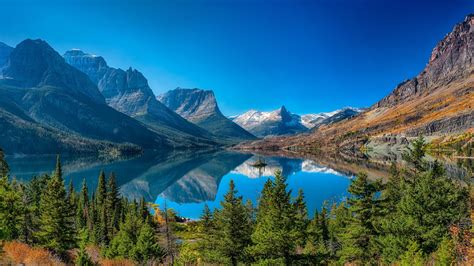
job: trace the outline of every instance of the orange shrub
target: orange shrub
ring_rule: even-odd
[[[50,252],[44,249],[38,248],[33,248],[26,244],[15,241],[10,242],[6,242],[3,247],[5,254],[12,259],[15,263],[19,264],[34,265],[65,265],[53,257]]]
[[[103,266],[134,266],[135,264],[135,263],[129,260],[125,259],[104,259],[100,261],[100,265]]]
[[[3,247],[3,251],[4,250],[6,255],[12,259],[16,264],[24,263],[31,248],[26,244],[14,241],[12,242],[6,242]]]

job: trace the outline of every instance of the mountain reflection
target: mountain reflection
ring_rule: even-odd
[[[159,199],[166,200],[179,204],[201,203],[215,201],[221,185],[225,188],[228,184],[220,184],[224,177],[229,175],[235,178],[245,178],[249,180],[272,176],[278,170],[288,177],[300,173],[331,176],[351,177],[359,172],[365,172],[373,179],[379,178],[386,179],[389,175],[390,164],[400,162],[400,156],[396,154],[363,156],[359,157],[349,156],[342,154],[299,154],[284,152],[257,155],[240,153],[231,151],[219,150],[220,151],[147,152],[137,157],[115,160],[93,157],[63,157],[62,161],[66,184],[72,182],[76,190],[80,190],[82,182],[86,180],[90,192],[96,189],[97,183],[97,177],[100,171],[105,170],[107,177],[113,171],[116,175],[121,194],[131,199],[139,199],[143,197],[148,201],[153,202]],[[29,180],[34,174],[51,173],[55,165],[55,156],[37,156],[13,157],[9,156],[7,160],[12,170],[11,175],[20,180]],[[462,167],[458,161],[454,161],[444,158],[441,162],[445,166],[447,175],[452,177],[461,178],[472,176],[472,163],[470,168]],[[259,168],[252,166],[257,160],[264,160],[267,166]],[[318,189],[310,187],[304,187],[309,191]],[[327,179],[323,179],[317,182],[332,182]],[[429,157],[431,161],[435,160]]]

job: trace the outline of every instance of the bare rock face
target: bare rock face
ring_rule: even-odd
[[[404,102],[425,93],[430,93],[456,80],[462,79],[472,74],[474,47],[473,43],[474,37],[474,15],[472,14],[466,17],[464,21],[456,25],[453,30],[443,38],[433,50],[428,63],[424,70],[416,77],[410,80],[405,81],[398,85],[395,90],[375,105],[374,107],[387,107],[394,106],[395,104]]]
[[[186,119],[207,130],[222,139],[230,143],[235,143],[247,140],[256,139],[253,135],[223,115],[219,108],[213,92],[209,90],[177,88],[157,97],[159,101]]]
[[[158,96],[158,100],[191,122],[196,123],[205,119],[208,117],[217,113],[221,114],[219,109],[213,92],[209,90],[178,88]]]
[[[130,68],[125,70],[109,67],[106,62],[102,57],[85,53],[77,49],[68,51],[64,55],[65,60],[74,67],[87,74],[97,85],[100,91],[105,98],[108,105],[117,110],[139,120],[159,132],[168,134],[170,138],[182,135],[190,141],[190,138],[200,138],[202,144],[210,145],[214,145],[210,133],[182,118],[157,100],[144,75],[137,70]]]

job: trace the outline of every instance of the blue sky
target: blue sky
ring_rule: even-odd
[[[358,0],[268,1],[261,0],[163,1],[107,1],[44,1],[26,0],[0,1],[2,7],[0,40],[13,46],[25,38],[42,38],[61,53],[74,47],[103,56],[111,66],[123,68],[134,67],[144,73],[156,95],[176,87],[196,87],[214,90],[222,110],[227,115],[234,115],[250,109],[270,110],[285,105],[291,112],[308,113],[327,111],[346,106],[369,106],[387,94],[400,82],[417,74],[425,66],[431,51],[438,41],[469,13],[474,12],[474,0],[417,1]]]

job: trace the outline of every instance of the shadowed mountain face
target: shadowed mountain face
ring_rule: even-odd
[[[362,145],[368,146],[375,141],[389,141],[413,137],[420,135],[430,136],[438,142],[448,141],[452,137],[460,136],[474,130],[474,74],[473,58],[474,52],[474,15],[469,15],[441,40],[433,50],[431,56],[425,69],[414,78],[400,84],[387,96],[367,110],[351,119],[320,127],[311,134],[277,139],[270,139],[256,143],[248,143],[241,147],[247,149],[276,149],[280,148],[305,149],[336,149],[350,151],[358,151]]]
[[[64,55],[66,62],[88,75],[92,81],[96,84],[104,97],[108,105],[119,111],[128,115],[146,124],[153,130],[166,136],[174,145],[201,146],[211,146],[216,144],[211,140],[212,134],[182,118],[157,100],[150,87],[146,78],[138,71],[131,68],[125,71],[120,69],[109,67],[103,57],[85,53],[76,49],[75,50],[67,51]]]
[[[0,69],[1,70],[3,66],[7,63],[9,56],[11,52],[14,48],[7,45],[1,42],[0,43]],[[1,75],[1,71],[0,71],[0,75]]]
[[[45,42],[40,40],[24,40],[11,53],[3,68],[0,83],[0,92],[2,96],[0,100],[0,122],[3,127],[1,134],[5,136],[0,141],[0,146],[5,147],[7,153],[43,153],[72,152],[88,152],[97,153],[103,151],[105,147],[118,148],[132,144],[154,148],[162,147],[166,145],[163,138],[150,131],[139,122],[107,106],[103,97],[93,82],[83,73],[67,64],[62,57]],[[135,146],[134,150],[139,149]]]
[[[177,88],[157,97],[159,101],[189,121],[207,130],[217,136],[231,143],[237,143],[242,141],[255,139],[255,137],[244,129],[224,116],[219,109],[213,92],[209,90]]]

